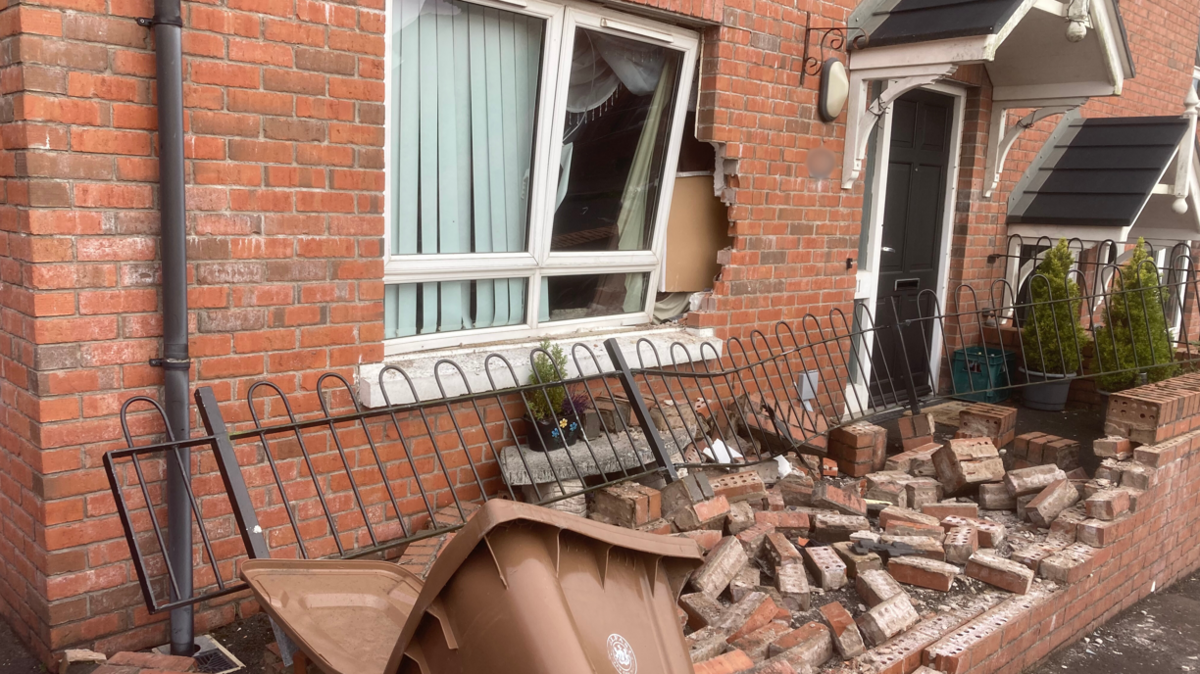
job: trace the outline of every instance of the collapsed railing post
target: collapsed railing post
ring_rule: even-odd
[[[921,413],[921,408],[919,399],[917,395],[913,374],[905,342],[903,336],[901,326],[901,322],[898,318],[893,323],[893,329],[897,338],[901,353],[901,359],[903,366],[902,373],[904,377],[908,398],[908,402],[911,412],[914,417]],[[907,325],[909,321],[902,322]]]
[[[624,357],[616,338],[609,338],[603,343],[619,378],[636,417],[659,467],[663,469],[666,482],[671,483],[679,479],[673,462],[665,449],[663,441],[655,425],[631,370]]]
[[[206,386],[196,389],[195,396],[201,419],[208,435],[212,437],[214,445],[213,451],[248,555],[251,559],[268,559],[270,554],[260,526],[240,467],[212,389]],[[286,494],[281,494],[282,498],[286,499]]]

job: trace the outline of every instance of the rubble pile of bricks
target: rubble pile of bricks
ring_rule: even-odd
[[[773,461],[734,472],[698,468],[660,490],[632,482],[596,492],[589,516],[615,525],[693,539],[707,554],[679,598],[680,619],[697,674],[825,672],[868,674],[1018,672],[1126,606],[1123,594],[1103,595],[1101,590],[1126,580],[1099,570],[1117,567],[1114,558],[1125,560],[1140,523],[1159,514],[1158,490],[1164,471],[1200,448],[1200,430],[1145,447],[1121,435],[1098,440],[1094,452],[1106,458],[1097,475],[1090,477],[1080,468],[1080,444],[1071,439],[1036,433],[1015,436],[1017,409],[978,403],[962,410],[958,436],[945,442],[934,441],[934,420],[927,415],[903,417],[900,421],[901,451],[888,456],[886,430],[864,421],[830,431],[828,449],[841,474],[830,478],[818,463],[789,455],[786,468]]]

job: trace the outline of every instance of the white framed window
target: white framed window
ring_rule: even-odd
[[[650,323],[661,266],[670,200],[698,50],[697,33],[586,3],[535,0],[393,0],[389,8],[385,273],[385,351],[390,354],[587,329]]]

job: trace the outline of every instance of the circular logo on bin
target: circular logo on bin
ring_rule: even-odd
[[[613,634],[608,637],[607,644],[610,661],[619,674],[637,674],[637,659],[632,647],[625,638],[617,634]]]

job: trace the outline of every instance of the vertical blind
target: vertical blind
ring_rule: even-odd
[[[396,6],[396,24],[393,34],[393,74],[394,87],[392,165],[396,167],[392,206],[391,250],[393,255],[514,252],[526,250],[533,143],[545,26],[542,19],[450,0],[400,0]],[[525,321],[526,282],[523,278],[389,285],[385,326],[389,337],[519,324]]]

